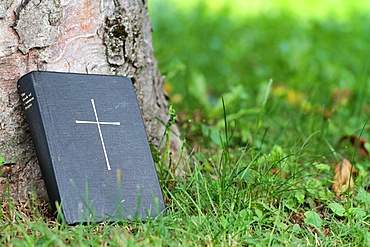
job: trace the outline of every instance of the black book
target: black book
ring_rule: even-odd
[[[164,202],[136,95],[131,81],[129,77],[48,72],[32,72],[23,76],[18,82],[18,90],[24,107],[27,120],[51,204],[56,209],[56,201],[60,205],[62,212],[67,223],[72,224],[82,222],[116,221],[122,219],[140,219],[150,217],[154,217],[164,210]]]

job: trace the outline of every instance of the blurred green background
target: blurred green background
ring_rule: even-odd
[[[328,140],[333,142],[345,134],[358,134],[367,128],[367,120],[369,116],[370,34],[370,2],[366,0],[347,1],[343,0],[308,0],[304,1],[282,0],[249,1],[245,0],[228,1],[224,0],[149,0],[149,7],[152,23],[155,52],[162,74],[166,76],[166,89],[170,96],[170,101],[178,112],[180,124],[190,140],[198,136],[209,137],[211,143],[218,143],[217,131],[223,128],[223,109],[220,97],[224,98],[228,120],[233,130],[233,142],[241,146],[251,143],[258,144],[278,143],[290,146],[300,145],[315,132],[318,139],[313,138],[315,148],[329,148],[315,145]],[[270,88],[270,79],[274,80]]]

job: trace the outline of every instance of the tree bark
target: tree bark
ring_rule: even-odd
[[[165,92],[163,88],[163,79],[158,71],[156,59],[154,59],[151,35],[151,27],[149,19],[146,0],[8,0],[1,0],[0,5],[0,139],[0,155],[8,162],[3,166],[0,184],[0,189],[4,190],[9,183],[10,194],[16,201],[23,202],[29,198],[31,192],[35,189],[39,197],[46,199],[46,193],[38,164],[34,153],[34,149],[16,90],[16,82],[23,75],[30,71],[36,70],[118,75],[125,75],[131,77],[136,90],[150,142],[157,146],[164,132],[164,126],[157,118],[167,123],[168,117],[168,108]],[[171,141],[171,147],[176,150],[180,142],[173,134]]]

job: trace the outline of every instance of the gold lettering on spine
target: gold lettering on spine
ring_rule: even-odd
[[[27,94],[24,92],[22,93],[21,94],[21,99],[23,103],[24,109],[27,110],[31,107],[32,107],[33,104],[32,103],[35,99],[33,95],[32,97],[32,93]]]

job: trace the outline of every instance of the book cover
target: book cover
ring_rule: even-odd
[[[136,95],[131,81],[128,77],[50,72],[43,72],[39,71],[26,74],[18,82],[18,91],[25,110],[26,118],[34,144],[51,205],[55,207],[55,202],[59,203],[66,222],[70,224],[92,221],[114,221],[122,219],[139,219],[149,217],[154,217],[164,210],[164,202]]]

